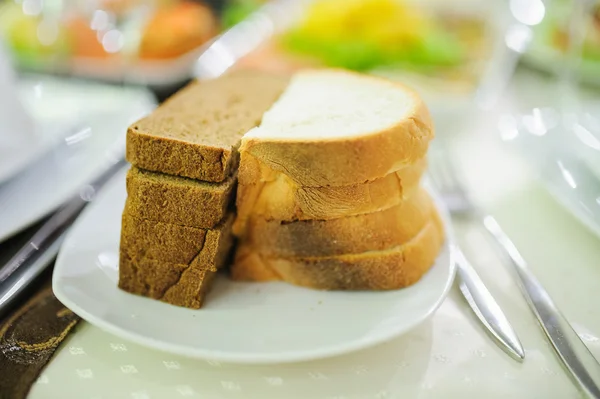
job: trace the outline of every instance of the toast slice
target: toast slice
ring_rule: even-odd
[[[128,195],[126,207],[132,215],[138,218],[171,224],[207,229],[215,226],[224,219],[233,200],[236,179],[235,174],[220,183],[211,183],[154,172],[142,170],[134,166],[128,172],[126,182]]]
[[[127,132],[127,142],[126,155],[129,162],[140,168],[172,175],[181,176],[212,182],[221,182],[227,179],[237,166],[238,158],[237,148],[243,135],[260,123],[263,114],[276,100],[288,84],[288,78],[256,71],[235,71],[234,72],[213,80],[192,83],[169,99],[151,114],[130,126]]]
[[[395,206],[379,212],[328,220],[306,220],[284,223],[274,220],[269,221],[259,217],[251,218],[243,241],[260,253],[267,256],[288,258],[297,257],[318,257],[356,254],[371,251],[381,251],[400,246],[415,237],[431,219],[431,215],[434,211],[433,202],[425,190],[421,189],[408,199]]]
[[[315,187],[355,185],[381,178],[425,157],[429,142],[434,136],[431,118],[427,109],[417,94],[404,86],[382,79],[340,70],[303,70],[295,74],[281,96],[263,116],[261,124],[244,135],[240,149],[241,153],[247,153],[270,169],[283,173],[299,185]],[[254,163],[241,163],[239,173],[241,182],[263,181],[263,170]]]
[[[316,219],[321,220],[326,220],[381,211],[397,205],[419,190],[419,182],[426,168],[426,159],[421,159],[414,164],[401,169],[382,178],[366,183],[349,186],[327,187],[308,187],[300,186],[285,175],[277,172],[272,174],[273,179],[261,183],[251,184],[239,184],[236,197],[237,217],[233,232],[238,236],[243,234],[248,217],[260,217],[267,220],[275,220],[285,222]]]
[[[231,271],[233,280],[248,281],[285,281],[295,285],[324,290],[389,290],[402,288],[416,283],[433,265],[445,239],[442,221],[435,212],[430,222],[411,240],[403,245],[382,251],[371,251],[357,254],[323,257],[298,257],[294,258],[270,257],[261,254],[252,247],[245,245],[239,247]]]

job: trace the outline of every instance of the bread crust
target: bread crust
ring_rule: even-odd
[[[400,246],[383,251],[374,251],[348,255],[324,257],[299,257],[293,258],[269,257],[261,254],[253,248],[247,245],[239,247],[231,270],[233,279],[241,281],[285,281],[292,284],[322,290],[389,290],[407,287],[417,282],[433,265],[444,242],[443,224],[438,214],[434,213],[430,222],[410,241]]]
[[[413,107],[402,120],[387,129],[356,137],[330,139],[326,138],[312,139],[275,139],[244,136],[239,152],[249,154],[270,169],[283,173],[301,186],[343,186],[363,183],[383,177],[417,161],[425,156],[430,141],[434,136],[432,121],[428,110],[418,94],[402,85],[379,78],[360,75],[362,79],[376,80],[379,84],[383,83],[409,93],[413,100]],[[262,181],[264,171],[258,164],[241,162],[239,172],[240,182]],[[355,74],[352,72],[335,70],[336,73]]]
[[[401,169],[380,179],[365,183],[350,186],[328,187],[303,187],[294,182],[285,175],[278,172],[273,172],[270,180],[253,184],[239,184],[236,197],[237,217],[234,227],[234,233],[239,236],[243,236],[247,221],[249,217],[260,217],[267,220],[274,220],[286,222],[301,220],[327,220],[376,212],[395,206],[418,191],[420,180],[426,168],[426,159],[420,159],[414,164]]]
[[[285,223],[275,220],[270,221],[259,217],[251,217],[243,241],[262,254],[273,257],[319,257],[361,253],[369,251],[381,251],[402,245],[417,235],[430,220],[433,207],[432,201],[426,191],[421,189],[412,196],[393,207],[377,212],[328,220],[305,220]]]

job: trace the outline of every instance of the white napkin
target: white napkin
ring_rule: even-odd
[[[18,98],[16,74],[13,69],[9,55],[0,35],[0,150],[10,148],[20,147],[35,140],[35,124],[33,118],[28,114]]]

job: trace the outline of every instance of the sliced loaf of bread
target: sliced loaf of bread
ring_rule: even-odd
[[[432,220],[410,241],[400,246],[382,251],[371,251],[357,254],[323,257],[297,257],[293,258],[271,257],[262,254],[254,248],[244,245],[238,248],[232,270],[232,279],[243,281],[282,281],[301,286],[325,290],[388,290],[402,288],[416,283],[433,265],[444,241],[444,233],[442,223],[438,215],[434,213]]]
[[[340,70],[308,70],[296,73],[281,96],[264,114],[260,125],[244,135],[240,151],[251,155],[261,163],[241,163],[239,173],[240,181],[247,182],[264,180],[261,164],[272,170],[286,174],[290,179],[303,186],[342,186],[359,184],[381,178],[411,164],[424,157],[434,134],[429,112],[417,94],[404,86],[385,80]]]

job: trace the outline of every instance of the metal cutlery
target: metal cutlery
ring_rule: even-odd
[[[459,246],[453,243],[452,250],[458,273],[460,291],[475,314],[498,345],[516,360],[521,361],[525,358],[525,353],[522,345],[516,333],[504,313],[487,288]],[[437,167],[434,157],[430,157],[429,176],[445,204],[453,215],[457,212],[464,212],[466,207],[470,208],[470,204],[462,194],[462,191],[458,192],[451,175],[445,166]]]
[[[114,159],[110,159],[107,167],[102,174],[89,184],[85,186],[46,221],[27,243],[12,257],[10,261],[0,268],[0,317],[8,310],[11,304],[24,289],[47,267],[49,263],[57,254],[66,232],[87,204],[92,201],[96,194],[115,173],[126,165],[124,157],[118,157]]]
[[[453,216],[468,218],[473,221],[480,223],[493,239],[499,249],[511,264],[523,295],[527,301],[529,306],[558,356],[578,387],[590,398],[600,398],[600,365],[586,346],[561,313],[541,284],[529,269],[528,265],[514,244],[504,232],[494,217],[485,213],[471,202],[452,164],[447,148],[443,148],[435,157],[431,157],[430,167],[441,192],[445,202]]]

